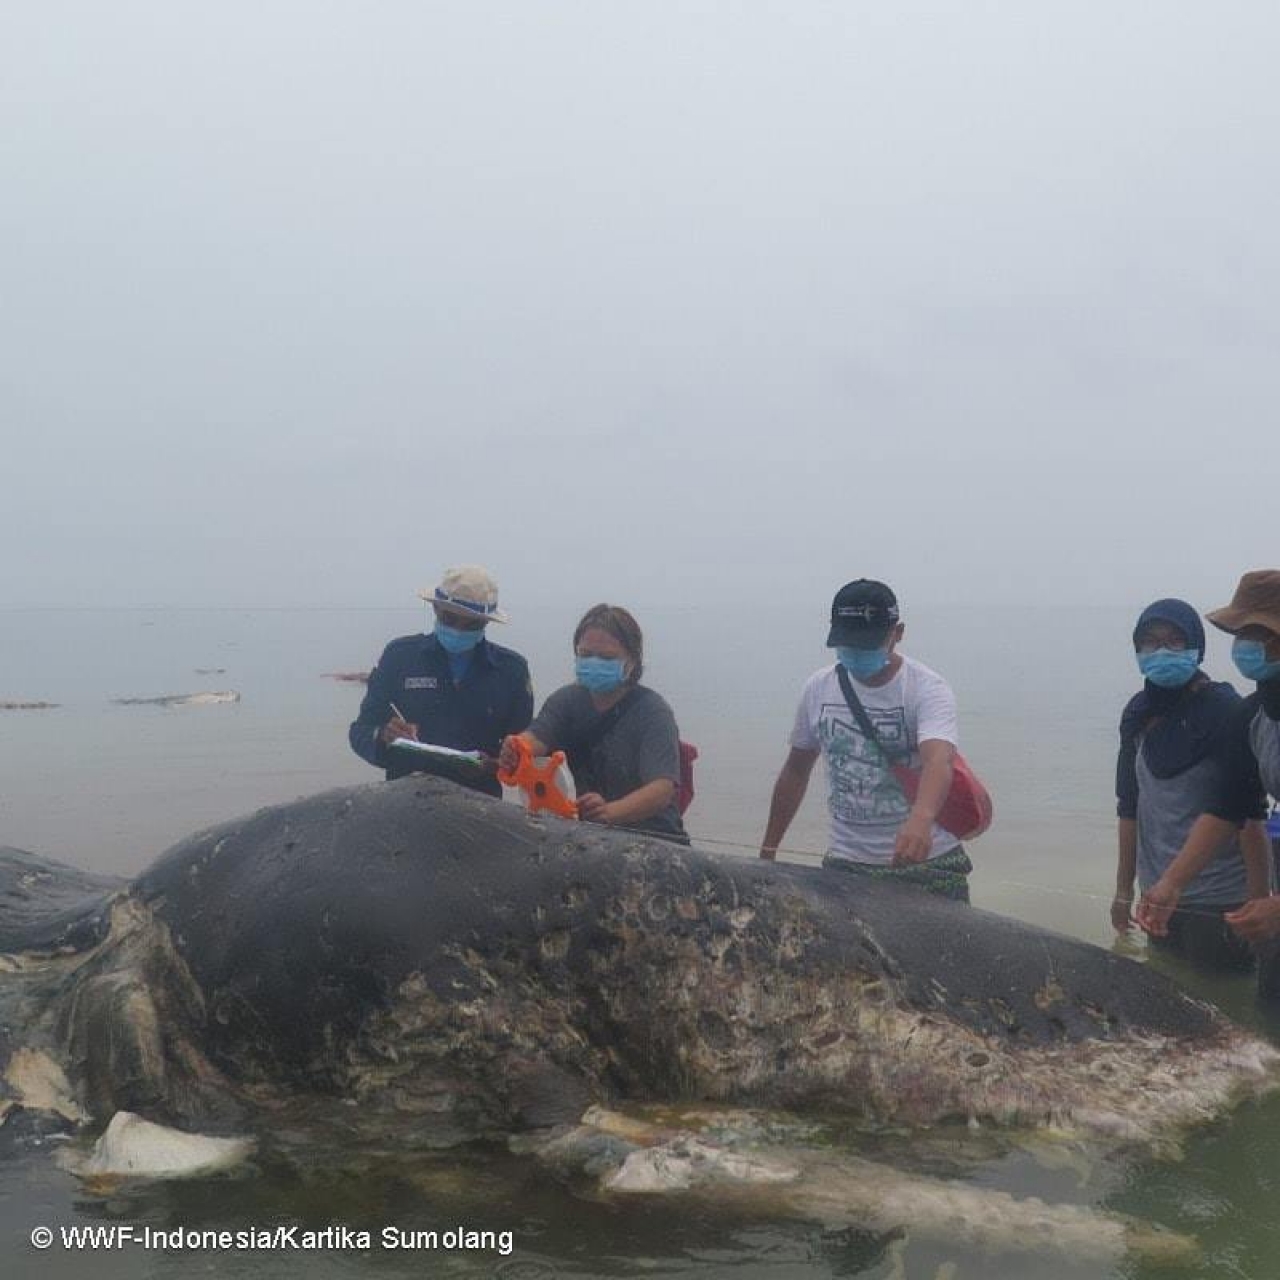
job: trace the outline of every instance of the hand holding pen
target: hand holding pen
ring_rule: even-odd
[[[391,702],[389,706],[393,716],[379,729],[378,737],[384,745],[388,745],[395,739],[400,737],[418,740],[418,728],[416,724],[408,721],[395,703]]]

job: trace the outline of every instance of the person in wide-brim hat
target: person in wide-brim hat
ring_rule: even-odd
[[[498,590],[496,581],[486,569],[477,565],[464,565],[446,570],[439,585],[432,589],[425,588],[417,592],[420,598],[432,604],[439,616],[458,615],[465,619],[479,618],[486,622],[508,623],[508,616],[498,606]]]
[[[384,770],[388,780],[418,772],[434,773],[499,798],[502,792],[494,764],[503,738],[528,726],[534,706],[527,662],[520,654],[487,640],[485,632],[490,623],[508,623],[507,614],[498,607],[498,584],[484,566],[467,564],[445,570],[436,587],[417,592],[431,607],[431,629],[391,640],[369,677],[365,697],[349,731],[349,743],[359,756]],[[478,753],[483,759],[467,760],[404,746],[403,739],[461,752]]]
[[[1157,936],[1164,931],[1185,887],[1212,857],[1214,844],[1235,830],[1267,817],[1267,793],[1280,798],[1280,570],[1258,570],[1244,574],[1230,603],[1205,615],[1212,624],[1234,636],[1232,659],[1242,676],[1256,684],[1255,691],[1243,700],[1224,732],[1224,765],[1215,791],[1178,857],[1150,892],[1144,894],[1135,914],[1140,926]],[[1253,899],[1224,919],[1238,935],[1253,944],[1280,934],[1280,897]],[[1280,997],[1280,969],[1272,956],[1259,964],[1259,993],[1270,999]]]
[[[1247,573],[1243,576],[1231,601],[1227,606],[1209,612],[1205,616],[1213,625],[1230,634],[1237,634],[1249,627],[1258,627],[1280,637],[1280,570],[1260,570]]]

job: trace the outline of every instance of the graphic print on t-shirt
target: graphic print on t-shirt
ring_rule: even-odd
[[[819,719],[818,732],[827,766],[832,816],[839,821],[862,825],[901,825],[911,806],[887,766],[879,747],[864,737],[845,704],[823,703]],[[904,707],[887,708],[865,707],[868,717],[890,754],[906,756],[909,748]]]

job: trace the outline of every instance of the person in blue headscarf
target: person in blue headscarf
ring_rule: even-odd
[[[1131,637],[1144,686],[1127,704],[1121,718],[1116,780],[1119,849],[1115,896],[1111,908],[1112,925],[1121,933],[1131,928],[1135,877],[1144,896],[1166,874],[1218,793],[1226,765],[1230,723],[1241,699],[1229,683],[1211,681],[1202,669],[1206,634],[1195,608],[1180,599],[1157,600],[1142,611]],[[1269,892],[1270,866],[1265,836],[1257,822],[1219,832],[1216,846],[1193,880],[1185,885],[1165,932],[1150,935],[1154,945],[1172,948],[1193,963],[1206,968],[1244,969],[1254,961],[1249,946],[1225,925],[1223,915]]]

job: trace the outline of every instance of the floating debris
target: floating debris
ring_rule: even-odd
[[[114,704],[124,706],[147,705],[169,707],[192,706],[202,706],[235,703],[240,701],[240,693],[233,691],[210,691],[179,695],[165,695],[153,697],[137,697],[112,699]]]
[[[247,1137],[215,1137],[181,1131],[149,1122],[132,1112],[117,1111],[87,1157],[73,1150],[66,1151],[59,1163],[84,1179],[131,1177],[180,1177],[209,1172],[231,1165],[246,1157],[254,1148],[254,1140]]]
[[[194,669],[194,674],[205,676],[217,674],[220,675],[226,673],[226,668],[198,668]]]
[[[343,682],[367,684],[370,672],[324,672],[321,677]]]
[[[41,710],[58,708],[61,704],[44,701],[6,701],[0,700],[0,711],[31,710]]]

